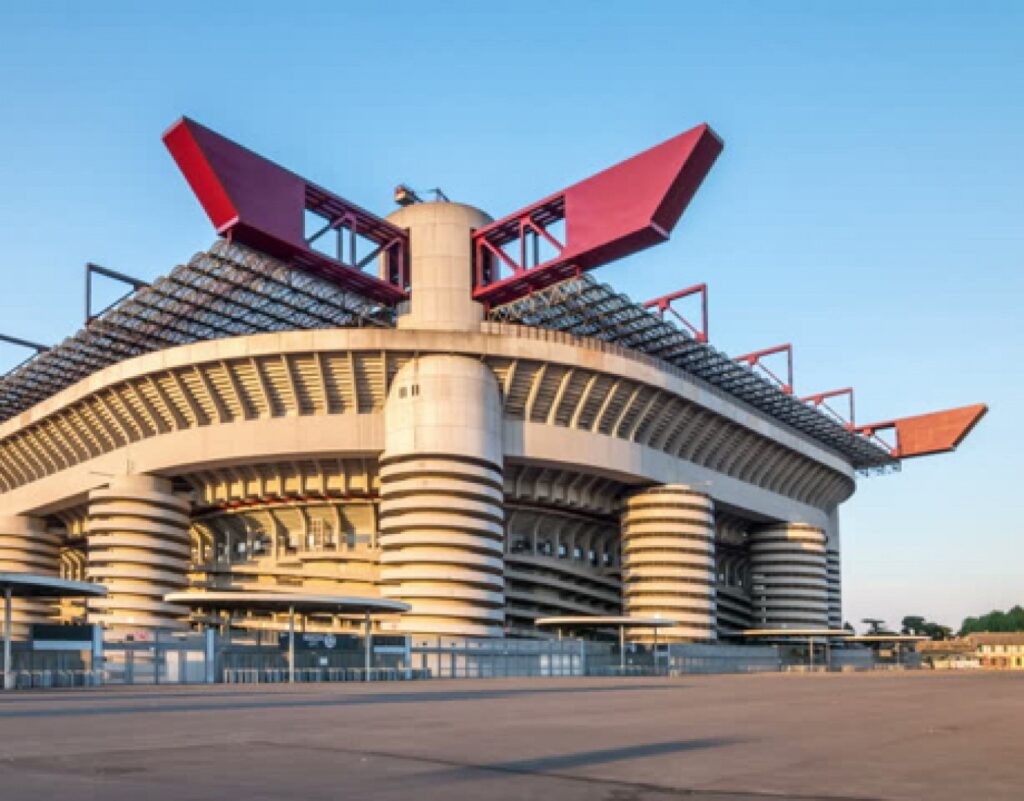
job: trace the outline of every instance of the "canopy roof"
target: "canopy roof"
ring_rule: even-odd
[[[663,618],[648,618],[628,616],[556,616],[535,619],[535,625],[539,627],[590,627],[595,628],[612,626],[630,628],[655,628],[676,626],[679,622]]]
[[[926,641],[931,639],[930,637],[923,635],[881,634],[873,635],[859,635],[851,636],[848,641],[852,642],[867,643],[883,643],[914,642]]]
[[[322,594],[258,591],[225,591],[191,592],[187,591],[171,593],[164,596],[165,602],[196,607],[282,611],[292,610],[302,613],[324,613],[362,615],[367,614],[392,614],[408,611],[411,607],[405,603],[383,599]]]
[[[73,581],[52,576],[22,573],[0,573],[0,592],[10,588],[13,597],[102,597],[107,595],[107,588],[102,585],[89,582]]]
[[[565,281],[491,310],[490,319],[562,331],[575,335],[595,338],[658,358],[814,439],[849,460],[853,467],[862,470],[897,467],[899,463],[890,452],[865,436],[850,430],[840,421],[786,392],[779,386],[706,343],[700,342],[686,331],[587,274]]]
[[[86,326],[60,344],[38,354],[0,378],[0,423],[106,367],[138,355],[193,342],[266,332],[389,324],[393,311],[328,281],[246,248],[221,241],[154,282],[135,291],[91,320]]]
[[[853,633],[846,629],[812,628],[803,629],[751,629],[735,632],[741,636],[751,638],[776,638],[797,637],[801,638],[812,637],[832,637],[848,639],[854,637]]]

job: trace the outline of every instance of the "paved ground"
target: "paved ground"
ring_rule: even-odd
[[[205,799],[424,799],[520,799],[640,801],[687,798],[696,801],[762,801],[766,798],[835,799],[1024,799],[1024,674],[918,674],[700,676],[672,679],[498,680],[372,685],[278,686],[257,691],[235,687],[133,688],[0,695],[0,797],[5,801],[58,798],[146,801]]]

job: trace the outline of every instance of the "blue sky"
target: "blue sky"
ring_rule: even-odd
[[[861,422],[984,401],[992,410],[958,454],[908,462],[901,474],[865,479],[843,510],[845,617],[924,615],[948,622],[1024,600],[1021,498],[1024,339],[1019,308],[1024,297],[1024,5],[1015,2],[703,3],[266,3],[4,3],[0,8],[0,238],[3,248],[0,331],[55,343],[81,322],[82,266],[87,259],[149,279],[211,243],[210,227],[160,142],[161,133],[185,113],[373,210],[388,212],[393,184],[443,188],[453,198],[504,214],[704,120],[727,142],[724,153],[669,243],[601,270],[600,277],[641,300],[700,281],[710,283],[712,343],[733,354],[792,340],[796,350],[796,388],[802,394],[854,384]],[[7,369],[24,355],[0,345],[0,368]]]

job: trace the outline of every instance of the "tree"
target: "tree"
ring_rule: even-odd
[[[883,619],[869,618],[864,618],[861,622],[867,624],[868,628],[867,634],[872,635],[876,635],[886,633],[884,625],[885,621]]]
[[[1005,612],[995,610],[979,617],[966,617],[962,623],[960,631],[961,636],[971,633],[987,631],[992,632],[1013,632],[1024,631],[1024,607],[1017,605]]]
[[[935,640],[947,640],[952,632],[950,628],[937,623],[926,620],[923,616],[907,616],[903,618],[901,626],[901,633],[907,635],[923,635]]]

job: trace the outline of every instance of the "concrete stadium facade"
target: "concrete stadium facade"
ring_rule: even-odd
[[[982,405],[854,427],[851,389],[798,399],[789,382],[768,380],[753,370],[764,351],[734,360],[707,345],[707,330],[674,326],[649,309],[702,286],[640,306],[584,273],[665,240],[723,147],[704,124],[496,222],[479,209],[450,201],[424,202],[402,186],[405,205],[384,220],[184,118],[163,139],[224,240],[150,285],[90,264],[88,269],[131,283],[135,290],[54,349],[3,336],[41,352],[0,379],[0,570],[100,582],[108,595],[85,602],[25,600],[15,603],[14,632],[24,637],[33,623],[86,621],[122,634],[223,623],[216,608],[178,606],[181,591],[253,590],[394,600],[409,610],[378,621],[381,631],[418,637],[546,637],[538,618],[662,617],[665,640],[711,641],[750,629],[836,629],[843,623],[839,506],[853,494],[857,471],[897,467],[901,458],[953,450],[987,409]],[[235,627],[282,630],[287,622],[271,610],[228,610]],[[354,631],[359,623],[328,614],[305,620],[307,630]],[[823,400],[850,393],[850,420],[824,414]],[[324,234],[335,235],[334,250],[313,249]],[[895,431],[895,447],[878,438],[882,430]],[[319,230],[303,231],[311,213]],[[360,238],[373,249],[358,257]]]
[[[411,612],[382,622],[385,631],[463,637],[542,636],[532,620],[553,615],[655,614],[679,623],[661,634],[668,639],[707,640],[754,625],[822,627],[842,621],[837,507],[854,491],[854,467],[822,444],[654,358],[600,341],[489,320],[470,294],[470,232],[488,219],[480,211],[454,203],[422,203],[401,209],[390,219],[410,232],[414,287],[394,327],[290,331],[212,340],[168,348],[106,367],[0,426],[0,570],[45,572],[105,583],[110,595],[83,608],[23,602],[16,608],[16,625],[81,616],[110,628],[185,627],[189,611],[163,602],[163,594],[179,589],[273,588],[392,598],[411,604]],[[282,622],[265,613],[237,621],[242,626],[278,628]],[[309,626],[345,629],[347,621],[323,619]]]

